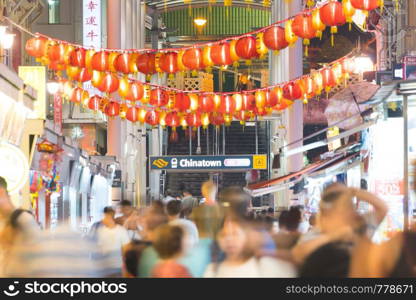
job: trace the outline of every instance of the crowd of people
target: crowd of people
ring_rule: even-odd
[[[105,207],[101,221],[92,225],[87,235],[82,235],[65,225],[53,231],[41,230],[30,212],[14,207],[7,193],[7,182],[0,177],[1,254],[0,258],[1,276],[16,277],[69,277],[188,278],[195,277],[218,278],[257,277],[287,278],[300,277],[310,278],[329,277],[334,278],[357,277],[413,277],[416,273],[416,232],[407,230],[380,244],[373,243],[372,237],[388,211],[384,202],[372,193],[336,183],[325,188],[321,198],[318,214],[306,215],[302,207],[294,206],[278,212],[271,208],[256,214],[251,206],[252,198],[241,187],[228,187],[219,192],[212,181],[205,182],[200,189],[204,200],[200,201],[187,190],[183,190],[178,197],[168,193],[162,201],[153,202],[150,207],[137,209],[128,201],[121,201],[118,208]],[[357,212],[356,201],[367,202],[371,208],[368,214],[362,215]]]

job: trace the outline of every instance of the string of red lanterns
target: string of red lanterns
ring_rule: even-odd
[[[51,38],[45,35],[37,34],[27,41],[25,48],[28,54],[36,58],[41,63],[56,71],[66,71],[69,77],[76,79],[79,75],[81,81],[93,76],[93,71],[119,73],[124,75],[142,73],[150,77],[156,73],[165,73],[172,74],[188,70],[193,71],[205,69],[209,72],[212,66],[224,66],[235,64],[240,60],[249,60],[264,56],[269,50],[278,51],[283,49],[294,43],[299,38],[303,39],[306,54],[311,39],[322,36],[322,32],[328,25],[331,29],[331,43],[334,44],[334,35],[337,31],[337,27],[351,22],[356,9],[362,10],[366,13],[383,5],[383,0],[343,0],[342,3],[335,0],[329,0],[318,7],[307,9],[293,17],[276,22],[270,25],[248,33],[214,42],[204,43],[182,48],[148,49],[131,49],[127,50],[115,49],[92,49]],[[84,68],[89,71],[80,72]]]

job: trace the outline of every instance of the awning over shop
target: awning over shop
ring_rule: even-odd
[[[292,186],[301,180],[306,176],[312,175],[315,176],[321,172],[325,170],[336,171],[343,167],[349,167],[350,163],[355,163],[359,157],[359,152],[350,153],[342,151],[341,153],[337,153],[333,156],[319,161],[309,165],[299,171],[283,176],[273,179],[265,181],[252,184],[247,187],[246,191],[255,197],[275,192],[286,189]],[[349,145],[347,149],[355,145]]]

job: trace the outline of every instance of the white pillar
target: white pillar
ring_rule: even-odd
[[[277,56],[271,53],[270,62],[270,84],[275,84],[287,81],[302,75],[302,55],[302,41],[299,39],[295,45],[283,50]],[[302,101],[295,101],[292,107],[286,110],[283,114],[283,124],[286,128],[285,140],[284,142],[286,145],[303,137],[303,105]],[[288,2],[286,1],[274,0],[272,4],[272,22],[285,19],[296,14],[302,10],[301,1],[294,1]],[[303,153],[289,157],[288,159],[283,158],[281,161],[281,171],[273,176],[278,176],[300,170],[303,166]],[[293,196],[291,191],[286,193],[282,192],[275,194],[275,206],[287,206],[290,200]],[[277,122],[272,122],[272,134],[282,133],[282,130],[278,130],[278,126]],[[302,144],[302,142],[294,144],[290,147],[283,149],[287,151]]]

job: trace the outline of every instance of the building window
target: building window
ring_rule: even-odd
[[[59,24],[60,22],[60,0],[48,0],[48,23],[51,24]]]

